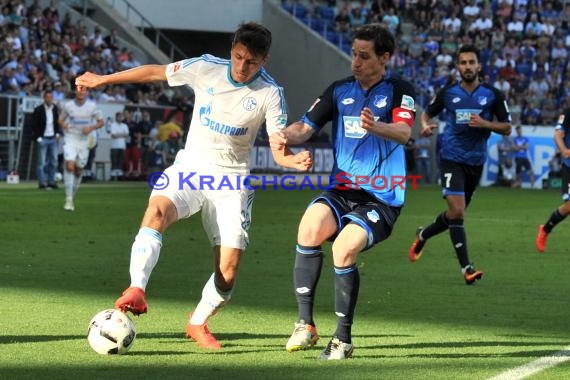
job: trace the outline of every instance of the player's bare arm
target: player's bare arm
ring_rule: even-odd
[[[272,140],[270,136],[270,142],[272,149],[275,144],[276,147],[284,145],[295,145],[300,144],[308,140],[316,130],[309,125],[300,121],[298,121],[291,124],[283,130],[277,133],[279,135],[274,137],[272,145],[271,142]]]
[[[420,135],[424,137],[430,137],[434,134],[434,130],[438,128],[438,124],[434,122],[431,122],[429,117],[427,113],[423,112],[420,117],[421,123],[421,128]]]
[[[470,127],[491,129],[491,131],[505,135],[510,135],[512,130],[512,125],[508,122],[501,122],[489,121],[482,118],[479,114],[471,113],[469,125]]]
[[[272,154],[274,159],[276,163],[282,167],[291,168],[301,171],[305,171],[309,170],[312,166],[313,162],[311,153],[307,150],[294,154],[289,148],[285,147],[282,149],[272,149]]]
[[[361,127],[369,132],[382,137],[399,143],[404,144],[411,138],[411,129],[405,122],[387,123],[374,120],[374,116],[372,112],[369,108],[365,107],[361,112]]]
[[[145,65],[107,75],[99,75],[89,72],[77,77],[75,83],[78,89],[87,88],[96,88],[105,85],[127,83],[142,83],[166,80],[166,65]]]

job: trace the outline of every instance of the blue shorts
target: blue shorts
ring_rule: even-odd
[[[310,204],[319,203],[328,205],[332,211],[337,223],[337,233],[328,240],[334,240],[338,234],[347,224],[352,223],[358,224],[367,232],[368,240],[365,250],[384,240],[390,236],[394,225],[401,211],[401,207],[393,207],[381,202],[365,191],[352,189],[345,190],[331,189],[324,192],[312,200]]]

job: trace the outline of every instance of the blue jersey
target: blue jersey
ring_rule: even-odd
[[[446,160],[469,165],[483,165],[486,159],[487,149],[487,141],[490,135],[491,131],[485,128],[473,128],[468,125],[471,114],[476,113],[486,120],[492,121],[495,116],[499,122],[510,122],[510,114],[503,93],[497,89],[485,83],[480,84],[470,95],[458,82],[442,88],[425,111],[430,118],[434,117],[445,109],[447,110],[445,119],[446,125],[443,135],[441,157]]]
[[[565,110],[564,114],[560,115],[555,128],[556,131],[561,130],[564,134],[563,140],[564,144],[567,148],[570,148],[570,108]],[[570,167],[570,158],[566,158],[562,157],[562,162],[565,166]]]
[[[514,146],[518,148],[518,147],[522,147],[528,144],[529,144],[529,139],[523,136],[516,136],[514,139]],[[515,158],[528,158],[527,153],[527,149],[521,150],[522,149],[517,149],[515,153]]]
[[[334,155],[334,166],[331,174],[333,187],[347,185],[351,188],[363,189],[380,201],[391,206],[402,206],[405,198],[405,187],[406,165],[403,145],[368,132],[361,127],[360,111],[366,106],[371,109],[377,121],[388,123],[403,121],[413,128],[415,117],[415,91],[410,84],[387,73],[381,81],[365,91],[353,76],[333,83],[324,92],[313,104],[301,121],[319,131],[327,122],[332,121],[332,139]],[[400,186],[393,185],[400,179]]]

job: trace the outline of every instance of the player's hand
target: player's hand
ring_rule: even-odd
[[[570,149],[564,149],[561,153],[562,157],[566,159],[570,158]]]
[[[361,121],[361,127],[366,130],[369,131],[373,129],[376,126],[374,118],[374,115],[370,108],[366,107],[362,109],[360,117]]]
[[[476,113],[471,113],[470,117],[469,126],[471,127],[480,128],[484,128],[487,126],[488,122]]]
[[[77,91],[86,91],[87,88],[95,88],[103,84],[104,84],[102,78],[103,76],[95,74],[90,72],[86,72],[80,76],[75,79],[75,84],[77,88]]]
[[[435,131],[438,127],[439,126],[435,123],[431,123],[424,126],[425,125],[422,125],[420,133],[421,136],[426,137],[431,137],[434,133],[434,129]]]
[[[82,130],[82,134],[84,135],[88,135],[93,131],[92,127],[83,127]]]
[[[312,168],[313,162],[312,156],[310,151],[306,150],[298,153],[293,156],[293,158],[294,168],[300,171],[307,171]]]
[[[287,138],[284,132],[275,132],[269,136],[269,141],[271,149],[276,151],[283,150],[285,147],[287,143]]]

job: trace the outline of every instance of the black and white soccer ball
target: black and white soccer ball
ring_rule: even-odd
[[[122,354],[127,353],[132,346],[134,342],[136,335],[135,325],[127,315],[121,311],[116,309],[107,309],[96,314],[89,323],[88,332],[88,341],[93,350],[98,353],[103,355]]]

